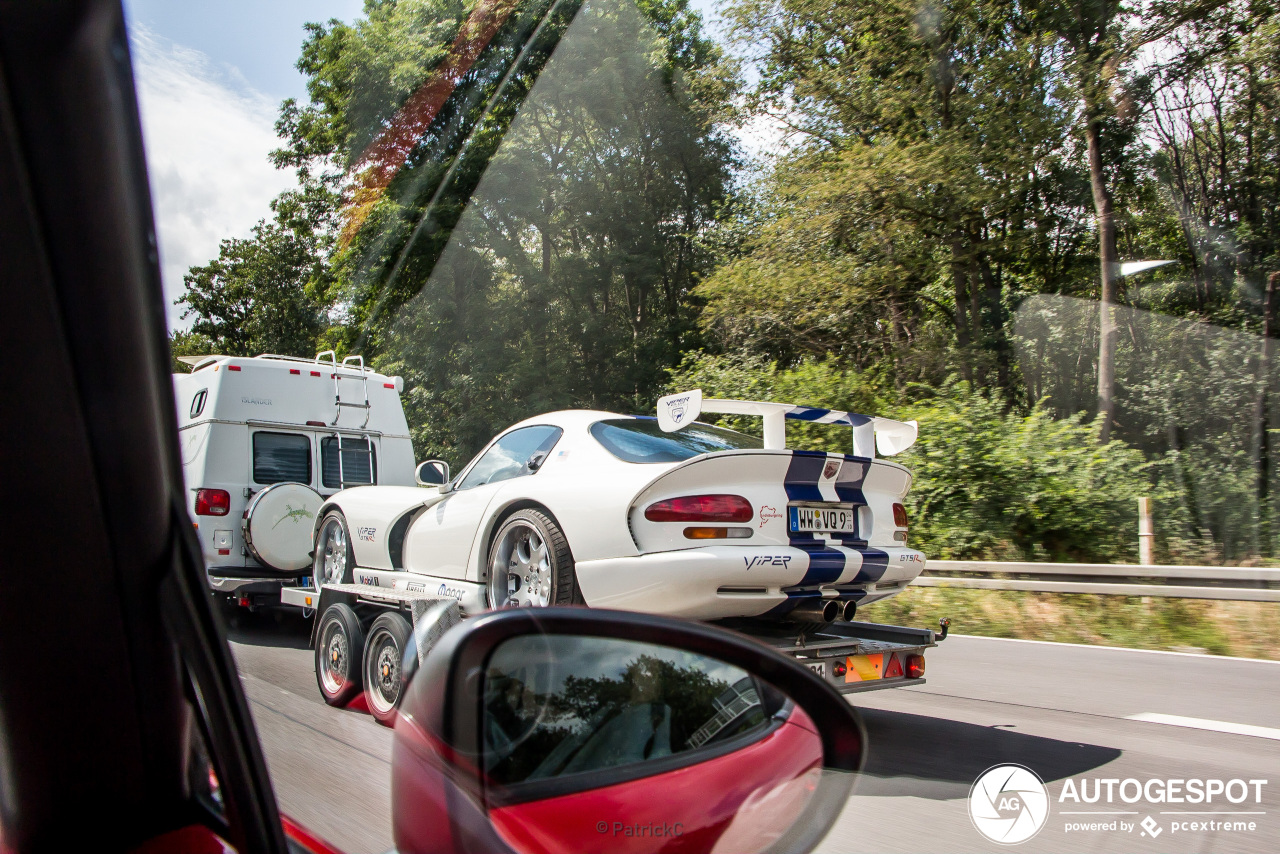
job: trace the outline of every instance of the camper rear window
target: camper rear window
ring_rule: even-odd
[[[322,485],[327,488],[342,488],[344,479],[347,485],[376,483],[376,448],[366,439],[349,437],[341,439],[341,472],[339,466],[338,440],[333,436],[321,438]]]
[[[310,437],[305,435],[265,432],[256,432],[253,436],[253,478],[256,483],[267,484],[282,482],[297,482],[307,484],[311,483],[311,469],[312,457]]]

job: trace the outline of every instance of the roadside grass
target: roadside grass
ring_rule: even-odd
[[[1280,659],[1276,640],[1280,635],[1280,604],[1163,598],[1000,591],[936,587],[910,587],[898,596],[866,606],[857,612],[860,620],[936,629],[939,617],[950,617],[952,631],[958,634],[1050,641],[1272,659]]]

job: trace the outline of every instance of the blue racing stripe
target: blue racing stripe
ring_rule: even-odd
[[[806,573],[797,586],[804,587],[835,583],[846,568],[846,553],[828,547],[824,544],[814,543],[806,545],[792,539],[790,544],[807,552],[809,559],[809,565]]]
[[[818,421],[836,411],[812,407],[796,406],[785,413],[785,418],[793,420],[812,421]],[[861,426],[873,420],[868,416],[841,412],[837,418],[824,422],[829,424],[851,426]]]
[[[834,486],[838,498],[843,502],[848,502],[860,506],[865,506],[867,502],[862,488],[871,465],[870,461],[847,458],[842,464]]]
[[[863,564],[853,582],[866,583],[878,581],[887,572],[889,555],[880,549],[861,549]]]
[[[784,479],[784,486],[789,501],[812,501],[819,502],[823,500],[818,485],[827,456],[825,453],[797,450],[792,452],[792,458]]]

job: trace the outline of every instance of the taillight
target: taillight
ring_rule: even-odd
[[[923,655],[917,654],[910,654],[906,656],[905,665],[905,674],[907,678],[914,679],[923,677],[925,673],[925,659]]]
[[[908,528],[908,517],[904,505],[896,502],[893,506],[893,514],[895,526],[901,528]]]
[[[750,522],[754,515],[752,505],[743,496],[722,494],[686,496],[660,501],[649,506],[645,511],[645,518],[651,522]]]
[[[224,516],[229,513],[230,505],[230,495],[226,490],[216,489],[201,489],[197,491],[195,510],[196,515],[217,516]]]

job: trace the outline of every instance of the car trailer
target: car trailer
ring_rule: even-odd
[[[326,585],[319,594],[304,589],[296,590],[297,605],[317,611],[311,638],[317,683],[324,700],[332,706],[347,706],[361,696],[373,716],[386,724],[394,720],[403,685],[441,635],[463,619],[457,600],[434,592],[398,590],[359,584]],[[950,623],[941,619],[939,631],[851,621],[801,625],[741,619],[716,623],[719,627],[740,633],[809,668],[842,694],[924,683],[924,652],[946,638]]]
[[[815,624],[798,632],[795,625],[757,621],[725,621],[719,625],[745,634],[808,667],[842,694],[854,693],[925,682],[925,651],[945,639],[950,627],[949,618],[939,621],[940,631],[855,621],[838,621],[827,624]]]

